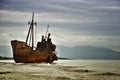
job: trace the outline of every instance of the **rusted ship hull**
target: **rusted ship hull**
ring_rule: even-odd
[[[11,42],[11,43],[13,51],[13,57],[16,63],[39,63],[44,62],[51,63],[56,60],[57,60],[57,58],[56,54],[52,52],[53,53],[46,53],[39,50],[41,49],[32,50],[32,47],[28,46],[25,42],[14,40],[12,41]]]
[[[35,39],[34,35],[35,37],[34,32],[35,34],[34,29],[34,25],[38,24],[34,22],[34,13],[33,11],[32,20],[32,21],[28,23],[30,25],[28,33],[26,38],[26,42],[16,40],[12,40],[11,43],[13,51],[13,57],[16,63],[37,63],[46,62],[51,63],[56,60],[57,60],[57,57],[55,53],[54,54],[56,47],[56,45],[52,43],[50,36],[50,33],[48,33],[48,29],[49,25],[48,24],[47,30],[45,36],[43,34],[42,37],[41,42],[37,42],[37,46],[35,48],[34,42],[35,44],[34,37]]]

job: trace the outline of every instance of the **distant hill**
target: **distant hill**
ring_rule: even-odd
[[[59,52],[58,56],[59,55],[61,57],[71,58],[80,59],[108,59],[106,60],[110,59],[115,60],[120,60],[120,52],[118,52],[108,48],[97,47],[87,46],[80,46],[72,47],[58,46],[57,49]]]
[[[10,60],[14,58],[8,57],[4,57],[0,56],[0,60]]]

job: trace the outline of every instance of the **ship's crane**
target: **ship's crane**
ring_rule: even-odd
[[[49,29],[49,25],[48,23],[47,29],[45,35],[45,41],[47,39],[48,29]]]

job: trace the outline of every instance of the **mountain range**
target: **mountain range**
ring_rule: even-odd
[[[100,47],[86,46],[88,45],[85,46],[81,45],[73,47],[70,47],[58,45],[57,47],[58,57],[66,58],[79,59],[97,59],[112,60],[120,60],[120,52],[112,50],[112,49]],[[0,56],[5,57],[13,57],[12,53],[12,49],[11,46],[7,46],[9,45],[5,46],[1,45],[0,48]]]
[[[77,59],[102,59],[106,60],[109,59],[116,60],[120,60],[120,52],[112,50],[112,49],[100,47],[86,46],[85,46],[79,45],[81,46],[70,47],[62,46],[58,46],[58,48],[57,49],[60,57],[63,57]]]

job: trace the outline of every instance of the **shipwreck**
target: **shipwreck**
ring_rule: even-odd
[[[42,35],[41,41],[37,42],[37,44],[38,45],[34,46],[35,43],[34,38],[34,27],[36,24],[34,21],[34,13],[33,11],[32,18],[31,22],[28,22],[29,26],[30,25],[26,39],[26,41],[12,40],[11,43],[12,48],[13,52],[13,58],[16,63],[39,63],[44,62],[51,63],[56,60],[58,59],[58,58],[55,52],[56,46],[56,45],[52,43],[50,36],[52,34],[48,33],[48,30],[49,26],[48,24],[47,30],[45,34],[46,35]]]

